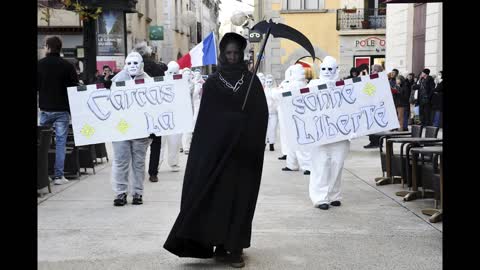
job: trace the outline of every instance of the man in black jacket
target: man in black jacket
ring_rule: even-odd
[[[38,61],[37,85],[39,94],[40,122],[40,126],[54,126],[56,138],[56,153],[54,169],[55,170],[53,180],[54,184],[59,185],[68,183],[68,180],[64,178],[64,167],[66,142],[70,119],[70,111],[67,91],[67,87],[78,85],[78,76],[75,68],[71,63],[60,57],[60,53],[62,46],[62,42],[59,37],[54,36],[46,39],[47,54],[45,58]]]
[[[95,77],[97,78],[96,82],[101,83],[103,83],[105,87],[109,89],[111,85],[111,80],[114,76],[114,75],[110,66],[106,65],[104,65],[103,68],[103,74],[100,76]]]
[[[429,69],[424,69],[421,74],[417,85],[414,86],[414,89],[418,89],[418,100],[420,115],[421,126],[428,126],[432,125],[432,115],[431,117],[432,111],[432,107],[431,100],[435,87],[435,83],[433,78],[430,75],[429,77],[430,71]]]
[[[150,77],[164,76],[164,72],[167,70],[167,66],[163,63],[158,64],[154,62],[153,58],[151,54],[152,50],[147,44],[146,42],[141,42],[135,46],[134,50],[138,52],[143,57],[144,65],[144,70]],[[158,171],[160,155],[161,147],[161,136],[156,136],[152,133],[149,137],[153,139],[150,148],[150,159],[148,171],[149,175],[149,180],[152,182],[158,182]]]

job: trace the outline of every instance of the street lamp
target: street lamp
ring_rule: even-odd
[[[243,27],[246,31],[246,37],[244,33],[244,35],[247,40],[251,40],[249,39],[250,31],[250,23],[254,22],[252,15],[239,10],[237,10],[233,12],[233,13],[230,20],[233,25]],[[245,54],[246,59],[243,60],[247,60],[249,65],[249,69],[253,69],[254,63],[254,47],[252,43],[251,42],[249,52],[246,56]]]
[[[231,20],[232,24],[236,26],[240,26],[246,28],[250,28],[248,27],[251,21],[252,22],[253,22],[253,18],[252,18],[251,14],[247,14],[244,12],[239,10],[235,10],[237,11],[234,11],[232,17],[231,15]]]
[[[189,10],[183,13],[185,14],[182,16],[182,20],[184,24],[188,25],[190,27],[194,26],[196,23],[196,14],[192,11]]]

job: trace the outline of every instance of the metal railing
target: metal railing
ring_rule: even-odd
[[[368,29],[386,29],[386,9],[382,8],[369,8],[367,9],[337,9],[337,30],[345,30]]]

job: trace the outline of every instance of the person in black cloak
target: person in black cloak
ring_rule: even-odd
[[[228,33],[221,39],[218,70],[209,76],[203,86],[203,92],[198,116],[194,131],[183,184],[180,212],[164,245],[165,249],[180,257],[208,258],[215,257],[220,260],[229,262],[233,267],[243,267],[245,264],[242,257],[243,249],[250,247],[252,223],[259,191],[263,165],[265,142],[268,120],[268,109],[265,95],[260,81],[257,76],[248,71],[244,58],[244,50],[247,44],[243,37],[235,33]],[[250,80],[255,76],[244,110],[242,108]]]

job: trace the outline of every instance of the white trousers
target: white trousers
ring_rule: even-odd
[[[166,150],[167,146],[168,148],[168,163],[169,167],[178,166],[179,162],[179,153],[182,142],[182,134],[176,134],[172,135],[162,136],[161,147],[159,163],[159,169],[164,159],[164,154]]]
[[[193,133],[191,132],[189,133],[184,133],[182,137],[182,142],[183,150],[188,152],[190,147],[192,136]]]
[[[312,148],[311,154],[312,168],[310,177],[309,190],[310,199],[315,206],[326,203],[328,204],[333,201],[341,201],[341,196],[340,191],[342,171],[344,165],[344,161],[348,154],[350,147],[350,141],[346,140]]]
[[[304,171],[307,170],[311,170],[312,161],[311,160],[311,154],[310,152],[300,151],[296,151],[289,149],[288,154],[287,152],[286,166],[292,170],[296,170],[300,169]]]
[[[277,113],[270,113],[269,116],[267,130],[267,137],[266,144],[274,144],[276,140],[276,129],[278,120],[278,116]]]
[[[280,109],[278,109],[278,121],[279,125],[280,137],[281,151],[282,155],[287,155],[288,157],[288,152],[289,152],[287,143],[286,128],[284,125],[283,119],[283,115]]]
[[[145,174],[145,162],[147,149],[152,140],[148,138],[143,138],[141,139],[128,140],[126,141],[112,142],[113,152],[112,176],[111,180],[112,188],[116,195],[128,192],[129,180],[129,175],[132,180],[132,184],[130,190],[130,194],[132,195],[136,194],[143,195],[143,191]]]

